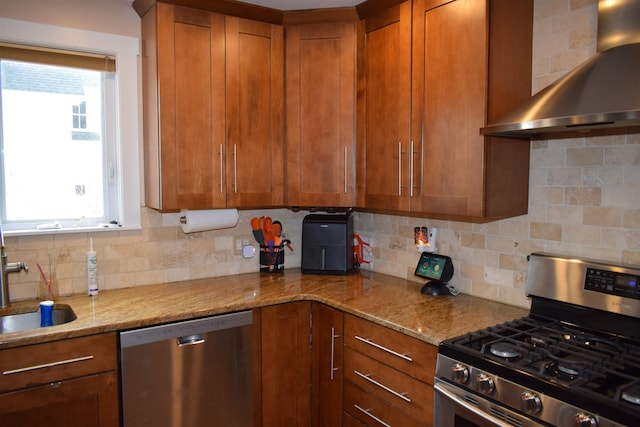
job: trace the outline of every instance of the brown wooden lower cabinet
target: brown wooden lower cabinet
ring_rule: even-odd
[[[312,355],[311,379],[312,383],[312,412],[311,427],[333,427],[341,425],[342,409],[343,365],[343,312],[322,304],[313,302],[312,307],[312,343],[311,347]]]
[[[433,426],[433,381],[437,352],[437,347],[403,334],[351,315],[344,315],[344,410],[358,420],[368,426],[388,425],[393,426]]]
[[[433,386],[409,376],[402,372],[389,367],[376,360],[346,347],[345,352],[345,380],[359,388],[362,392],[374,395],[417,420],[426,420],[432,418],[433,394]]]
[[[0,384],[0,425],[6,426],[17,425],[57,427],[70,427],[79,426],[114,427],[119,425],[117,359],[116,336],[112,333],[14,348],[0,351],[0,370],[2,377]]]
[[[295,302],[260,308],[261,340],[261,415],[263,427],[278,426],[346,427],[387,425],[408,427],[433,425],[433,380],[438,347],[316,302]]]
[[[261,338],[261,418],[263,427],[306,426],[310,425],[310,368],[311,364],[310,343],[310,302],[295,302],[260,308]]]
[[[346,380],[344,386],[344,410],[362,423],[362,425],[376,427],[380,426],[407,427],[423,427],[431,424],[416,420],[397,408],[389,404],[386,400],[379,398],[371,393],[365,392]]]

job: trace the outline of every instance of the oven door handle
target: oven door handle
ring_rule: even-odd
[[[482,410],[468,403],[455,394],[448,390],[446,383],[437,382],[434,386],[436,393],[440,393],[455,403],[486,421],[489,422],[498,427],[512,427],[512,425],[506,423],[499,419],[488,414]]]

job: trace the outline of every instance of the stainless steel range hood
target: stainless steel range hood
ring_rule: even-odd
[[[536,94],[527,102],[495,122],[479,130],[481,134],[486,135],[544,139],[574,135],[578,132],[589,132],[593,134],[635,133],[640,132],[640,0],[598,0],[598,33],[597,54],[562,78]]]

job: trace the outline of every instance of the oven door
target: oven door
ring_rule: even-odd
[[[434,426],[443,427],[539,427],[548,425],[529,418],[500,405],[490,401],[479,395],[435,377],[434,386]]]

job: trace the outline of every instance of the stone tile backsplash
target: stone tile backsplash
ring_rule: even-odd
[[[465,293],[528,308],[529,302],[524,293],[527,273],[527,255],[534,251],[544,251],[640,265],[640,135],[615,136],[531,142],[530,205],[528,215],[485,224],[477,224],[357,212],[354,216],[355,231],[370,240],[373,250],[373,270],[419,282],[413,274],[418,255],[413,242],[413,227],[418,226],[438,227],[438,251],[452,257],[455,267],[454,286]],[[285,232],[292,241],[295,252],[286,252],[285,264],[287,268],[300,266],[302,219],[307,212],[294,212],[284,209],[257,211],[241,211],[238,227],[234,228],[186,235],[179,229],[178,214],[162,214],[142,207],[143,230],[7,238],[7,250],[10,260],[21,260],[33,266],[39,261],[46,269],[50,255],[61,294],[86,293],[85,260],[89,237],[93,237],[98,256],[99,285],[101,290],[204,277],[229,275],[259,270],[258,257],[246,260],[236,249],[237,239],[248,239],[254,244],[249,223],[251,216],[269,215],[282,221]],[[538,91],[595,53],[597,15],[596,0],[535,0],[533,92]],[[10,278],[12,300],[28,299],[37,297],[38,273],[34,267],[28,274],[13,274]]]

